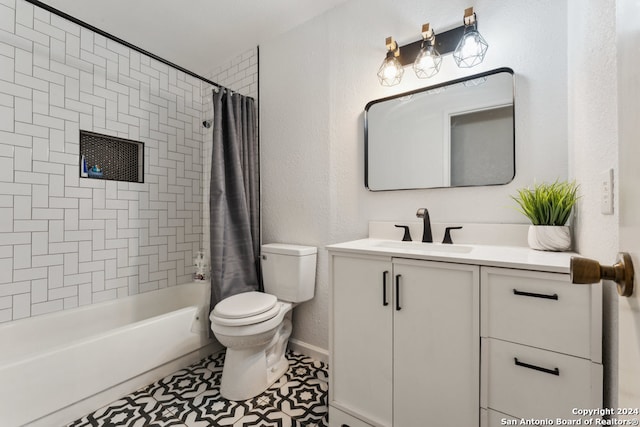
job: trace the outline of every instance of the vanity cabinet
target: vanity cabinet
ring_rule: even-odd
[[[578,420],[573,408],[602,408],[603,373],[602,366],[602,294],[598,285],[571,285],[568,270],[570,254],[542,253],[523,248],[474,247],[472,251],[447,254],[404,253],[365,239],[329,247],[330,283],[330,361],[329,422],[332,427],[414,427],[418,425],[480,427],[500,426],[522,420]]]
[[[414,427],[429,421],[429,425],[473,427],[479,425],[479,383],[480,377],[479,354],[479,266],[396,258],[330,253],[331,295],[331,348],[330,425],[342,427],[377,426]]]

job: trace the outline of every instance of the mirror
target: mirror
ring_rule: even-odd
[[[514,86],[514,71],[506,67],[495,70],[369,102],[366,106],[364,115],[365,137],[365,186],[371,191],[507,184],[515,177]]]

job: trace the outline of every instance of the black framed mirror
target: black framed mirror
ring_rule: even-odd
[[[510,183],[515,175],[515,138],[514,71],[508,67],[494,70],[404,93],[372,101],[366,105],[364,114],[365,138],[365,186],[372,191],[472,186],[500,185]]]

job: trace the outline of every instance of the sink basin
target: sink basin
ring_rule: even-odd
[[[451,244],[429,243],[416,242],[398,241],[388,241],[384,240],[372,243],[372,246],[382,248],[396,249],[412,251],[427,252],[450,253],[468,253],[472,251],[472,246]]]

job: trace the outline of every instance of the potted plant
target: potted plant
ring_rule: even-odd
[[[556,181],[550,184],[546,183],[535,184],[532,188],[525,188],[517,190],[517,195],[512,197],[519,205],[518,210],[531,220],[531,224],[528,234],[528,242],[530,247],[537,250],[558,251],[565,251],[571,249],[571,237],[570,228],[566,224],[579,197],[577,194],[578,186],[575,181]]]

